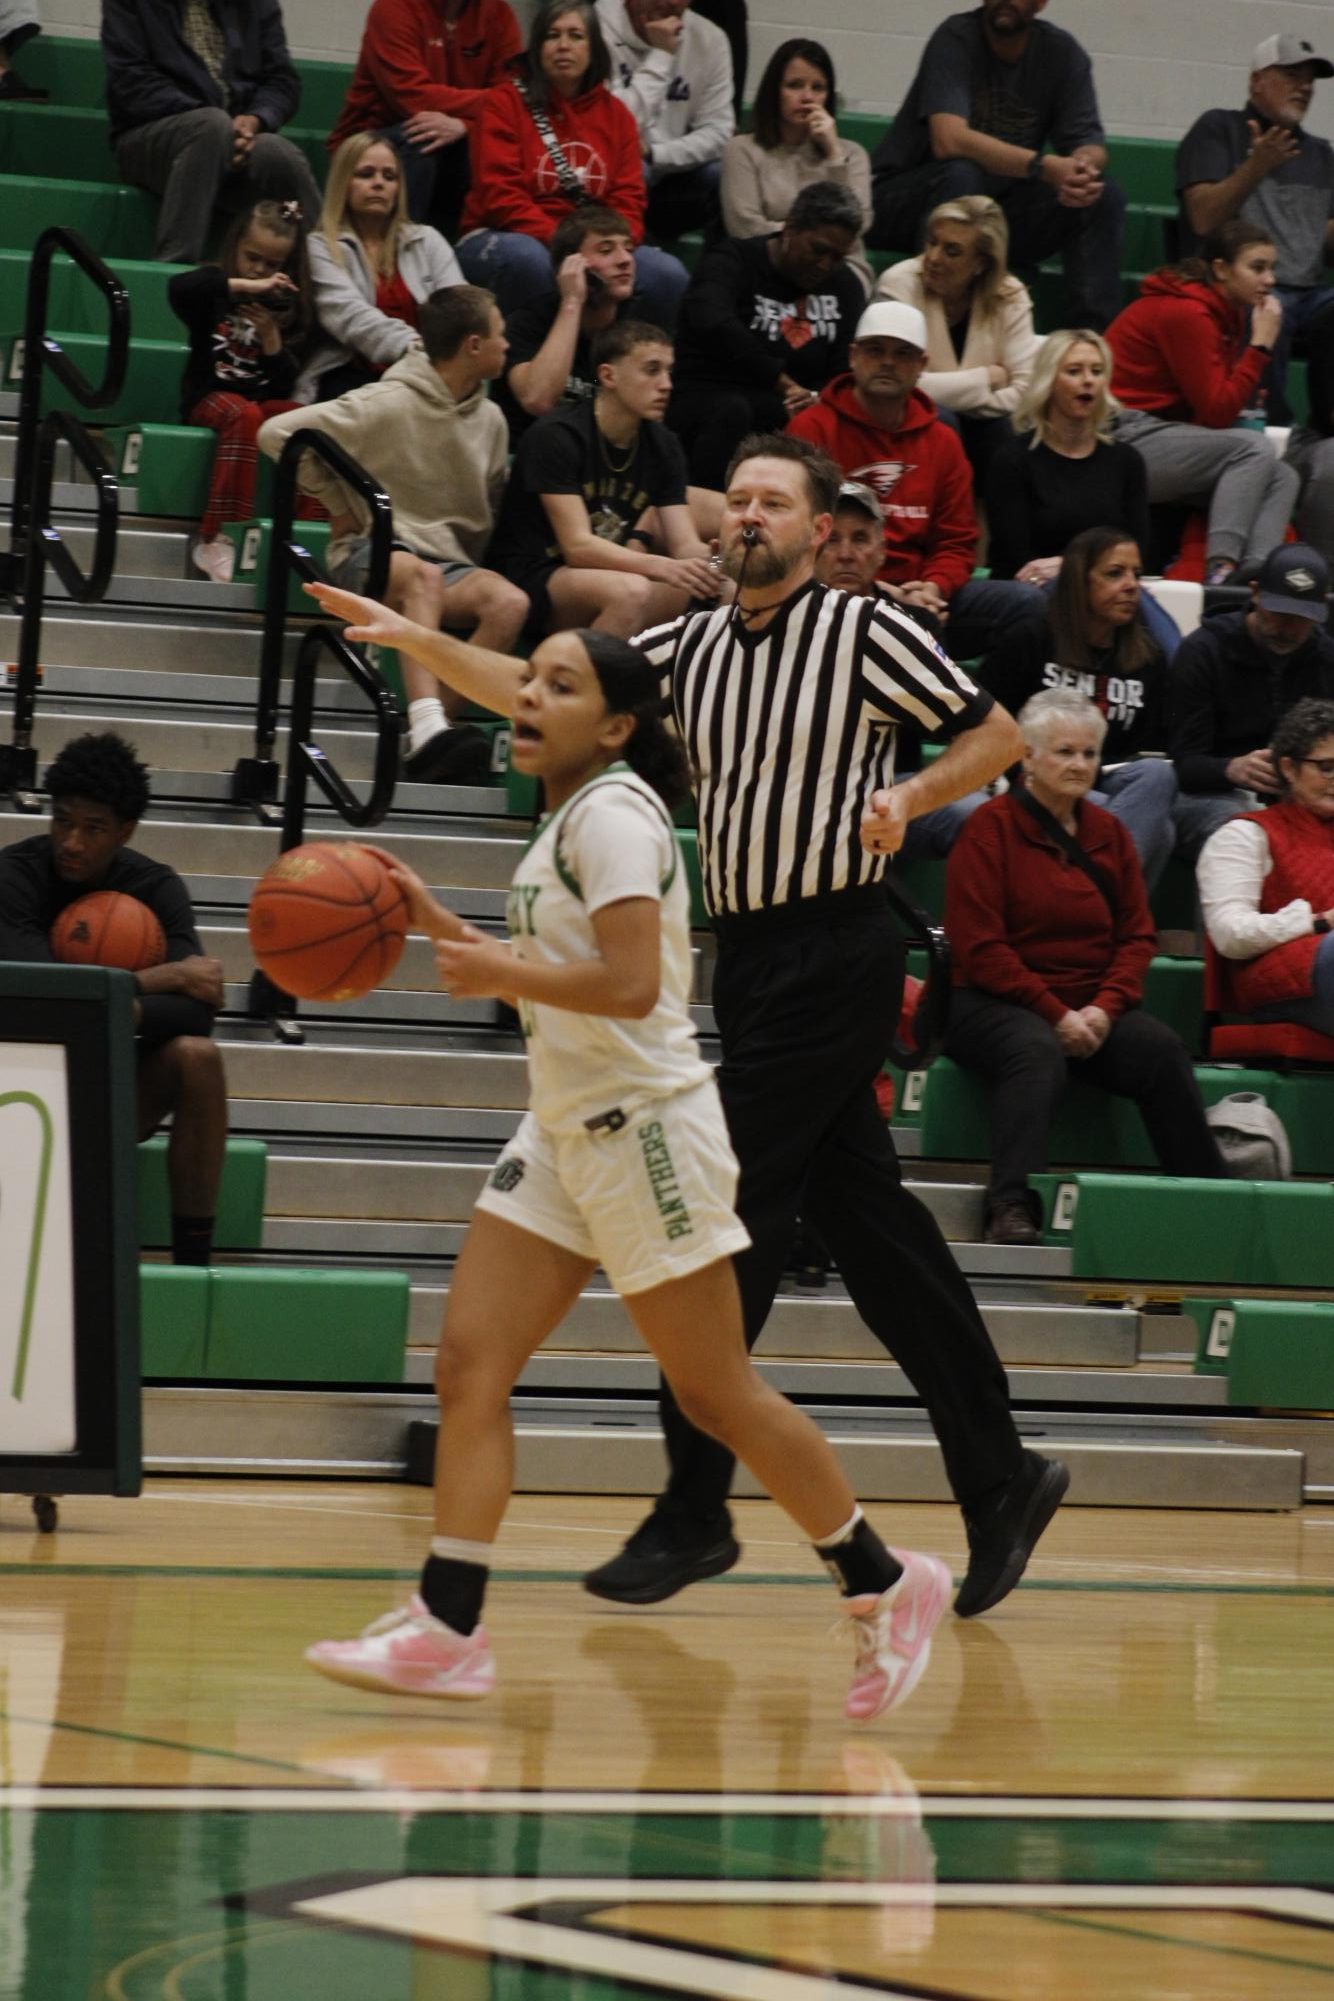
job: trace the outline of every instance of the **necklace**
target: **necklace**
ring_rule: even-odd
[[[613,474],[623,476],[630,468],[634,461],[637,452],[638,433],[625,451],[625,457],[621,463],[617,464],[613,456],[610,442],[594,419],[601,455],[608,470]]]

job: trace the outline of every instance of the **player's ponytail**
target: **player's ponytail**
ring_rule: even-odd
[[[659,676],[641,652],[627,641],[605,632],[583,629],[577,635],[597,676],[609,710],[614,714],[630,714],[637,724],[623,751],[626,763],[658,793],[668,807],[676,807],[690,792],[689,764],[681,741],[665,719]]]

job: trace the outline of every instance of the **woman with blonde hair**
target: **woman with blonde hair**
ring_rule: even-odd
[[[925,248],[920,256],[895,263],[880,276],[874,295],[909,303],[925,315],[928,332],[927,367],[918,387],[936,403],[941,414],[958,427],[980,487],[991,460],[1011,436],[1010,419],[1028,386],[1037,347],[1031,298],[1025,285],[1007,270],[1009,229],[1001,207],[987,195],[969,195],[938,205],[928,218]]]
[[[1107,343],[1092,329],[1066,329],[1051,333],[1037,352],[1030,379],[1013,415],[1015,436],[994,456],[986,486],[992,576],[1046,586],[1059,575],[1063,554],[1073,537],[1093,527],[1120,528],[1141,550],[1147,546],[1149,528],[1146,468],[1135,448],[1114,438],[1117,406],[1110,392],[1112,361]]]
[[[409,221],[405,186],[397,153],[385,138],[366,132],[351,135],[338,148],[331,163],[321,217],[307,247],[316,315],[323,338],[309,359],[296,389],[299,401],[326,401],[373,381],[417,343],[417,307],[439,289],[465,282],[450,243],[434,228]]]

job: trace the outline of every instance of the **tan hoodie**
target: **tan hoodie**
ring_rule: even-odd
[[[393,507],[395,540],[424,556],[482,563],[505,478],[508,441],[505,419],[482,385],[458,402],[421,348],[413,348],[376,382],[329,402],[298,408],[266,421],[259,434],[259,446],[276,459],[292,432],[315,427],[336,442],[385,488]],[[351,510],[365,528],[368,524],[365,507],[314,454],[305,454],[299,474],[299,485],[335,513]]]

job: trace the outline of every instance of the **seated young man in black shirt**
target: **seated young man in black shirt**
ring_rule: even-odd
[[[504,377],[494,393],[505,414],[515,446],[534,420],[556,408],[592,399],[597,387],[591,356],[594,339],[619,320],[644,318],[634,291],[636,272],[630,224],[611,208],[587,205],[572,212],[559,224],[548,246],[557,289],[509,314],[505,324],[509,347]]]
[[[148,1138],[168,1116],[172,1122],[168,1153],[174,1263],[208,1264],[227,1129],[226,1083],[221,1057],[210,1036],[224,993],[220,962],[203,954],[188,893],[176,871],[128,848],[149,799],[148,773],[128,743],[111,732],[82,736],[66,745],[46,774],[52,807],[50,830],[0,850],[0,960],[51,963],[50,930],[65,907],[95,891],[114,891],[139,899],[157,916],[166,940],[166,961],[135,975],[138,997],[135,1002],[139,1139]]]
[[[716,598],[722,585],[687,505],[686,466],[680,443],[661,421],[671,393],[673,350],[665,333],[645,322],[619,321],[596,338],[591,356],[597,387],[594,399],[551,411],[533,425],[520,443],[490,551],[490,563],[527,593],[533,605],[530,632],[589,626],[626,637],[682,614],[692,597]]]

